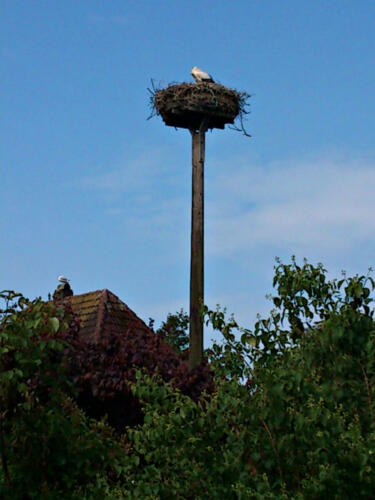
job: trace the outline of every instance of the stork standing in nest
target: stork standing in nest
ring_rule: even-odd
[[[192,68],[191,73],[193,77],[197,83],[206,83],[211,82],[209,83],[214,83],[214,81],[212,77],[207,73],[195,66],[195,67]]]

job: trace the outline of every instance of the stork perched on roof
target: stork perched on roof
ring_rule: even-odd
[[[73,291],[70,286],[69,283],[70,280],[64,276],[60,275],[59,277],[58,275],[58,280],[60,283],[57,287],[53,295],[53,299],[56,300],[60,300],[73,295]]]
[[[207,73],[195,66],[194,66],[191,71],[191,73],[196,82],[199,83],[209,82],[214,83],[214,81],[212,77]]]

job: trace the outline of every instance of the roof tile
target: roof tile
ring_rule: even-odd
[[[153,331],[124,303],[115,295],[107,289],[104,289],[79,295],[75,295],[64,299],[70,302],[73,312],[77,317],[80,323],[80,337],[88,341],[100,341],[113,334],[118,334],[122,335],[138,333],[138,334],[155,335]]]

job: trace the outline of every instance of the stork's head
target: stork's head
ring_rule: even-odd
[[[58,281],[62,283],[68,283],[70,280],[65,277],[61,275],[58,277]]]

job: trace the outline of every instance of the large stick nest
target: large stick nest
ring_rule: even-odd
[[[160,115],[166,125],[194,130],[219,128],[224,130],[225,124],[234,124],[237,118],[238,126],[231,127],[248,135],[243,124],[244,116],[249,113],[247,109],[250,95],[245,92],[241,92],[216,83],[191,83],[171,84],[165,88],[156,88],[152,81],[152,89],[148,89],[151,94],[150,98],[151,116]]]

